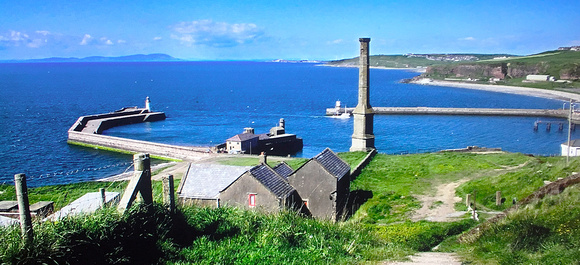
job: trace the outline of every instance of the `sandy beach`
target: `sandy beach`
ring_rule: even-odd
[[[560,100],[567,101],[571,99],[574,101],[580,101],[580,94],[571,93],[567,92],[542,89],[525,87],[521,87],[500,85],[495,85],[477,84],[461,82],[434,80],[427,82],[419,80],[410,83],[425,85],[438,86],[453,87],[471,89],[483,90],[487,91],[522,95],[546,98],[556,99]]]

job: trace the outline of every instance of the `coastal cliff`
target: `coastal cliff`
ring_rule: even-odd
[[[580,80],[580,52],[568,51],[558,51],[556,52],[548,52],[524,57],[486,60],[475,62],[464,62],[456,64],[444,65],[435,65],[428,67],[422,77],[428,77],[440,79],[447,78],[491,79],[492,78],[504,79],[511,78],[511,79],[524,78],[528,75],[536,75],[540,74],[553,76],[557,79],[564,80]]]

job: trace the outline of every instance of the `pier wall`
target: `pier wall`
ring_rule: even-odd
[[[157,112],[153,113],[147,113],[131,115],[127,116],[106,118],[101,120],[99,125],[96,130],[96,134],[100,134],[105,130],[115,127],[120,126],[144,122],[150,122],[162,120],[166,118],[164,113]]]
[[[569,110],[553,109],[503,109],[481,108],[442,108],[420,107],[373,107],[373,110],[376,115],[468,115],[491,116],[511,116],[534,117],[551,117],[568,119]],[[573,122],[580,122],[580,114],[573,112],[572,119]],[[326,115],[332,115],[336,112],[336,108],[328,108],[326,111]],[[346,112],[351,112],[355,109],[347,108]]]
[[[192,147],[171,145],[131,139],[102,135],[103,131],[114,127],[137,123],[164,120],[166,117],[164,112],[150,112],[146,109],[140,108],[125,108],[116,112],[94,115],[82,116],[76,122],[68,131],[68,142],[72,144],[84,144],[97,146],[131,152],[140,153],[148,153],[155,156],[187,160],[197,160],[209,156],[208,148],[204,147]]]
[[[208,157],[211,155],[206,152],[209,148],[197,147],[191,147],[171,145],[151,142],[117,137],[96,134],[92,134],[73,131],[68,131],[68,143],[79,143],[99,146],[132,152],[139,152],[148,153],[155,156],[187,160],[198,160],[202,158]]]

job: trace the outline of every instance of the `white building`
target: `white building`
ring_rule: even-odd
[[[555,81],[555,78],[553,76],[547,75],[527,75],[526,78],[526,80],[531,81]]]
[[[568,142],[562,143],[561,146],[561,155],[563,156],[567,156],[568,151],[569,152],[569,156],[580,156],[580,139],[570,140],[570,148],[568,148]]]

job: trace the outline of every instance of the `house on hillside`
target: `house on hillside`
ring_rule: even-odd
[[[575,139],[570,141],[570,146],[568,146],[568,142],[565,142],[561,144],[561,155],[564,156],[580,156],[580,139]]]
[[[190,164],[189,168],[180,182],[180,184],[177,190],[179,201],[181,204],[188,205],[193,205],[215,207],[220,207],[220,192],[230,185],[245,172],[252,168],[251,166],[237,166],[206,164]]]
[[[288,209],[308,214],[306,209],[303,205],[303,200],[295,189],[281,176],[266,164],[261,164],[250,169],[244,173],[227,187],[220,192],[220,204],[224,205],[249,209],[256,209],[268,212],[276,212],[282,209]]]
[[[229,153],[235,153],[233,154],[242,153],[248,153],[250,154],[258,152],[258,147],[259,135],[254,134],[254,128],[244,128],[244,132],[242,134],[238,134],[234,136],[227,139],[226,142],[226,151]]]
[[[324,219],[339,220],[343,217],[348,199],[350,190],[350,166],[336,155],[331,149],[327,148],[325,150],[308,161],[288,177],[288,183],[297,190],[313,217]]]
[[[272,168],[273,170],[285,179],[287,180],[289,176],[293,173],[294,170],[286,163],[284,162],[280,162],[280,163]]]

